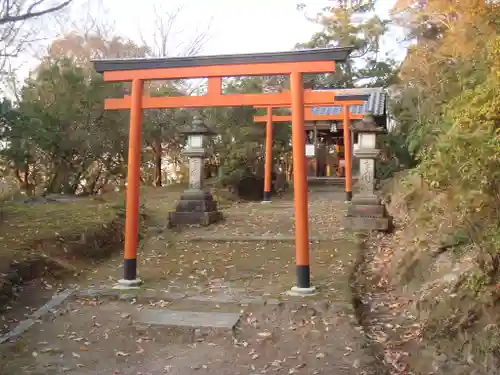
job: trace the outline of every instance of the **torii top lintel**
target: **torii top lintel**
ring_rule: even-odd
[[[351,47],[291,51],[286,52],[228,55],[167,58],[154,58],[99,60],[93,61],[96,71],[103,74],[105,81],[112,82],[183,79],[198,78],[208,78],[208,93],[202,96],[158,97],[143,97],[141,101],[141,107],[145,109],[152,108],[220,107],[229,106],[282,105],[291,105],[291,92],[260,94],[221,94],[221,77],[282,75],[316,73],[329,73],[335,71],[335,62],[344,62],[352,51]],[[334,101],[334,95],[330,92],[319,92],[305,91],[304,96],[304,104],[328,103]],[[131,104],[131,97],[106,99],[105,109],[129,109]]]
[[[277,75],[290,73],[295,70],[304,73],[319,73],[332,72],[334,68],[334,62],[344,62],[352,51],[353,47],[344,47],[342,48],[328,48],[269,53],[241,54],[163,58],[106,59],[93,61],[95,69],[98,73],[103,73],[106,81],[129,81],[136,78],[145,80],[164,79],[249,76],[254,75]]]

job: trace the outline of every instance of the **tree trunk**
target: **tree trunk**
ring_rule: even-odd
[[[75,176],[73,184],[72,183],[69,187],[68,185],[68,193],[74,195],[75,195],[79,187],[80,187],[81,179],[83,172],[77,172],[79,173]]]
[[[19,168],[14,171],[15,176],[19,183],[22,191],[28,196],[33,196],[34,192],[35,186],[29,182],[29,164],[26,162],[23,168],[23,175],[22,177]]]
[[[57,164],[54,169],[54,172],[49,182],[46,186],[45,190],[45,194],[59,194],[63,193],[66,185],[65,181],[67,176],[67,168],[62,162]]]
[[[153,144],[154,162],[154,178],[153,185],[156,187],[161,187],[162,185],[162,149],[161,140],[155,140]]]

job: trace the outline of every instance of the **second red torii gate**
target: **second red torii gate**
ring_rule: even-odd
[[[277,53],[212,56],[200,56],[180,58],[132,59],[99,60],[94,62],[96,71],[103,74],[105,82],[131,82],[131,95],[123,98],[113,98],[105,100],[105,109],[130,109],[130,121],[126,207],[125,243],[124,256],[124,278],[118,282],[124,286],[133,286],[141,283],[137,276],[137,260],[139,204],[141,137],[142,127],[142,110],[150,108],[184,108],[238,106],[286,106],[292,108],[292,133],[294,174],[294,197],[296,260],[297,283],[293,290],[298,293],[310,293],[314,290],[310,283],[308,214],[307,181],[305,155],[305,142],[303,128],[305,104],[315,105],[334,102],[333,92],[304,91],[303,86],[303,75],[310,73],[333,73],[336,61],[346,61],[353,47],[305,50]],[[290,91],[271,94],[222,94],[222,77],[249,76],[269,76],[272,75],[286,75],[290,77]],[[170,80],[191,78],[208,78],[208,92],[205,96],[149,97],[143,95],[144,80]]]
[[[352,201],[352,159],[350,129],[350,120],[359,119],[363,118],[363,114],[351,114],[348,107],[363,105],[369,96],[365,95],[350,95],[348,96],[336,96],[334,102],[318,105],[305,104],[305,112],[304,121],[343,120],[344,145],[345,165],[346,172],[345,183],[346,201]],[[269,202],[271,195],[272,173],[272,130],[274,122],[291,122],[293,116],[287,115],[273,115],[271,111],[275,108],[286,108],[286,106],[256,106],[253,108],[263,108],[267,111],[266,115],[254,116],[254,122],[266,122],[265,159],[264,202]],[[312,111],[312,106],[317,107],[323,106],[326,107],[337,106],[341,106],[342,110],[340,115],[315,115]]]

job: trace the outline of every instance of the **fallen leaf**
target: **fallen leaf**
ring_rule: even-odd
[[[78,348],[82,351],[87,351],[89,350],[88,346],[84,345],[83,345]]]
[[[125,357],[130,355],[129,353],[121,352],[123,351],[118,351],[117,353],[116,351],[116,356]]]
[[[78,358],[82,357],[77,353],[73,352],[72,352],[72,356]]]
[[[139,345],[138,346],[138,351],[137,349],[136,354],[141,354],[145,351],[143,347]]]

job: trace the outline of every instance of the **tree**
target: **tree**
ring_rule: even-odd
[[[32,143],[28,133],[30,131],[29,127],[23,126],[23,122],[24,118],[18,109],[14,108],[11,101],[4,99],[0,106],[0,141],[4,145],[0,152],[2,158],[2,162],[6,161],[3,170],[12,171],[22,190],[31,196],[34,191],[35,184],[32,178],[33,172],[29,170],[34,161],[35,151],[36,146]]]
[[[235,185],[241,178],[249,176],[263,177],[264,171],[265,124],[253,122],[255,111],[252,107],[213,108],[205,111],[208,123],[215,129],[218,135],[214,141],[216,159],[220,169],[219,177]],[[277,83],[276,78],[262,77],[246,77],[230,80],[223,89],[223,93],[261,93],[271,88],[275,88]],[[273,136],[273,143],[276,155],[285,152],[290,149],[290,126],[286,124],[278,124],[274,127]]]
[[[190,113],[184,110],[178,109],[151,109],[144,112],[143,129],[143,139],[146,144],[152,153],[153,173],[153,185],[156,187],[162,187],[162,168],[163,156],[166,154],[171,162],[175,164],[179,162],[180,153],[183,144],[183,140],[179,132],[179,128],[183,125],[189,123],[191,119]],[[171,82],[150,87],[150,96],[174,96],[185,95],[185,93],[177,88],[175,84]]]
[[[351,88],[357,85],[372,86],[385,86],[393,80],[395,71],[395,62],[388,58],[381,56],[381,39],[388,29],[389,20],[383,20],[376,15],[367,14],[375,9],[375,0],[367,0],[347,1],[337,0],[335,5],[326,7],[314,18],[310,20],[322,26],[322,30],[314,34],[308,42],[296,44],[296,48],[354,47],[354,51],[348,61],[343,64],[337,64],[335,73],[324,77],[312,77],[307,80],[307,86],[313,88]],[[304,9],[306,5],[301,5],[298,9]]]
[[[148,46],[149,50],[149,55],[155,57],[173,57],[194,56],[201,52],[209,38],[210,23],[207,29],[200,32],[197,31],[193,36],[189,37],[184,36],[180,37],[187,30],[176,30],[178,20],[183,10],[182,6],[176,8],[172,10],[168,10],[160,5],[153,7],[154,15],[154,19],[153,34],[151,39],[141,37],[143,44]]]
[[[41,63],[33,77],[29,78],[21,91],[20,102],[18,106],[6,120],[1,135],[5,145],[0,154],[27,193],[33,193],[35,186],[43,187],[45,192],[73,194],[80,192],[93,193],[112,176],[122,177],[124,170],[123,166],[126,159],[126,132],[124,114],[116,112],[105,111],[103,105],[105,97],[124,95],[123,85],[108,85],[104,83],[101,76],[95,73],[89,75],[89,70],[69,58],[47,59]]]
[[[437,0],[427,2],[399,0],[393,10],[395,22],[405,26],[408,38],[413,44],[401,66],[399,76],[401,80],[400,89],[402,98],[393,103],[393,111],[398,120],[399,130],[405,134],[410,151],[416,156],[420,153],[426,153],[429,146],[435,142],[443,127],[448,122],[443,122],[446,106],[459,93],[472,89],[486,78],[491,68],[486,46],[498,31],[498,12],[490,8],[495,8],[494,4],[487,5],[483,1],[457,2],[451,4],[447,1]],[[493,11],[489,16],[487,11]]]
[[[56,57],[66,56],[81,64],[87,65],[90,69],[94,69],[90,61],[94,59],[146,57],[148,49],[146,46],[141,46],[128,39],[117,36],[113,36],[103,35],[99,33],[91,32],[84,34],[74,32],[61,38],[54,40],[51,44],[48,51],[48,57]]]
[[[128,113],[123,111],[112,111],[104,112],[103,104],[106,97],[121,96],[128,94],[126,84],[120,84],[104,85],[103,91],[97,92],[102,87],[102,77],[95,73],[91,60],[98,58],[144,57],[148,49],[122,37],[111,35],[111,31],[95,25],[94,29],[88,29],[82,34],[74,32],[53,41],[48,50],[48,54],[43,59],[46,67],[63,60],[69,62],[71,66],[81,74],[80,79],[85,75],[89,86],[82,87],[89,100],[102,100],[98,107],[101,112],[94,112],[98,120],[94,127],[94,114],[87,112],[89,123],[81,125],[87,132],[85,136],[92,138],[95,130],[99,132],[107,140],[93,139],[92,142],[103,142],[103,152],[107,153],[100,156],[99,152],[89,155],[88,160],[92,161],[92,177],[85,177],[85,172],[82,176],[90,181],[85,188],[91,194],[110,179],[115,178],[120,180],[124,178],[127,155]],[[75,117],[83,106],[84,112],[89,110],[85,98],[77,95],[79,99],[75,104]],[[40,72],[35,71],[35,80],[37,80]],[[109,153],[104,152],[109,147]],[[80,121],[76,117],[74,121]],[[96,94],[100,99],[95,98]]]
[[[144,140],[152,152],[153,166],[153,184],[158,187],[162,187],[162,164],[164,153],[173,161],[177,159],[179,150],[181,146],[178,130],[188,119],[187,112],[179,109],[170,109],[166,110],[154,110],[146,111],[144,115]],[[143,45],[147,46],[148,56],[157,57],[167,57],[190,56],[198,54],[203,48],[209,37],[208,31],[196,32],[192,38],[184,37],[178,38],[184,30],[176,30],[178,19],[183,9],[179,7],[172,10],[167,10],[160,6],[154,6],[155,17],[152,39],[142,38]],[[152,82],[148,87],[151,95],[163,96],[184,95],[190,95],[193,90],[184,82],[180,81]]]
[[[13,0],[14,1],[2,0],[2,12],[0,18],[0,25],[4,25],[4,24],[21,22],[33,18],[38,17],[61,10],[70,4],[74,0],[66,0],[56,4],[48,5],[49,1],[39,0],[26,3],[25,1]]]
[[[27,22],[45,16],[49,14],[58,12],[69,6],[73,0],[62,0],[58,1],[48,0],[1,0],[0,23],[0,67],[3,71],[6,63],[9,58],[16,57],[22,52],[25,46],[31,42],[34,36],[32,30],[26,28]]]
[[[396,114],[400,131],[405,132],[415,147],[418,164],[410,174],[420,177],[418,185],[412,183],[413,178],[405,179],[405,185],[412,188],[412,195],[419,203],[411,217],[421,229],[433,234],[429,240],[442,243],[452,238],[454,245],[446,256],[456,264],[468,264],[458,281],[443,288],[436,287],[431,306],[423,307],[422,345],[437,345],[441,354],[448,358],[446,365],[448,372],[454,373],[452,365],[465,364],[470,352],[464,348],[482,348],[473,352],[474,359],[464,371],[468,373],[492,373],[500,366],[499,345],[493,344],[498,337],[483,329],[486,320],[497,316],[494,308],[498,307],[498,281],[500,277],[500,157],[500,139],[498,130],[500,123],[500,4],[496,1],[398,0],[394,12],[394,19],[405,27],[406,36],[413,44],[401,67],[400,99],[395,103],[399,108]],[[418,249],[419,257],[432,257],[433,246],[424,246]]]

